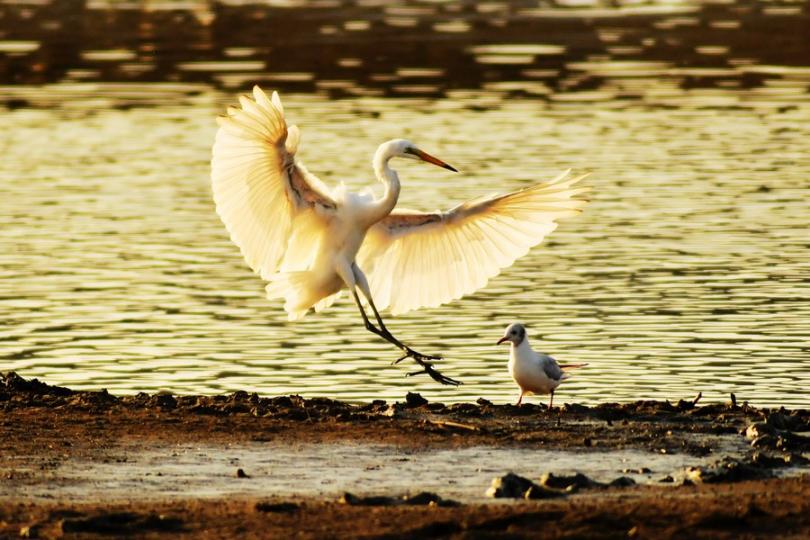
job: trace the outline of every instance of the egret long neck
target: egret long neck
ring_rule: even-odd
[[[385,188],[382,198],[375,199],[373,211],[374,222],[381,220],[389,214],[394,208],[397,202],[400,192],[400,183],[397,173],[389,165],[390,160],[393,156],[392,149],[388,144],[383,144],[378,148],[373,160],[373,167],[378,180],[384,184]]]

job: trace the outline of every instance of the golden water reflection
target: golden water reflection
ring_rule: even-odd
[[[506,350],[491,345],[507,323],[519,317],[544,339],[539,346],[565,360],[590,362],[560,393],[559,401],[691,397],[698,391],[717,401],[732,392],[759,405],[810,405],[806,392],[810,378],[810,241],[807,231],[810,116],[809,4],[750,0],[731,2],[558,0],[544,4],[511,0],[479,3],[349,0],[76,2],[0,0],[0,112],[4,130],[0,150],[0,367],[75,387],[117,391],[223,392],[237,389],[361,399],[400,398],[409,389],[446,402],[484,396],[501,402],[515,397],[505,369]],[[373,182],[368,160],[379,142],[404,135],[457,166],[463,174],[451,177],[410,163],[402,163],[403,205],[429,210],[552,177],[565,168],[592,172],[593,201],[581,218],[564,223],[546,243],[477,294],[452,305],[390,320],[394,330],[419,348],[447,355],[445,371],[466,381],[460,389],[443,388],[388,365],[396,353],[361,329],[354,307],[346,303],[294,325],[287,323],[279,306],[264,300],[261,281],[248,271],[213,210],[207,180],[215,117],[238,91],[257,83],[282,90],[289,115],[303,127],[302,158],[328,182],[345,181],[356,189]]]
[[[390,319],[391,330],[422,350],[445,354],[444,372],[465,382],[459,389],[440,387],[425,377],[405,378],[406,368],[389,366],[397,353],[365,332],[349,302],[295,324],[287,322],[280,306],[264,299],[261,280],[246,267],[212,208],[208,176],[215,117],[234,97],[199,84],[95,84],[2,88],[44,108],[23,107],[5,112],[0,174],[0,368],[76,388],[105,388],[118,393],[157,391],[215,393],[243,389],[264,394],[295,393],[357,400],[400,399],[409,389],[446,402],[484,397],[500,402],[516,397],[506,371],[506,349],[493,346],[505,325],[518,318],[544,339],[534,344],[563,360],[590,362],[558,394],[559,403],[649,398],[675,399],[703,392],[706,400],[727,399],[729,392],[758,405],[810,405],[806,390],[810,385],[810,237],[808,233],[810,106],[805,99],[786,104],[782,92],[659,89],[649,100],[628,101],[606,97],[537,101],[486,90],[460,90],[443,99],[361,98],[334,100],[315,94],[284,94],[288,116],[302,127],[301,158],[329,184],[342,180],[355,189],[373,183],[369,160],[377,144],[391,137],[408,137],[462,170],[456,177],[411,162],[397,163],[403,182],[402,205],[427,210],[449,207],[465,199],[553,177],[565,168],[591,172],[592,201],[582,216],[565,222],[544,244],[493,281],[480,293],[447,306]]]

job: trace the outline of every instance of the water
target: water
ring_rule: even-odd
[[[315,45],[332,38],[342,45],[323,49],[324,59],[288,51],[286,71],[269,69],[278,49],[257,46],[266,36],[238,37],[210,31],[234,13],[245,18],[255,8],[232,8],[209,18],[197,2],[141,13],[145,25],[166,30],[170,14],[193,14],[178,26],[209,29],[182,46],[160,33],[145,41],[164,45],[147,54],[132,33],[113,34],[105,48],[86,37],[78,57],[55,47],[52,12],[6,2],[7,42],[0,42],[4,62],[0,148],[0,368],[79,389],[106,388],[115,393],[154,391],[214,393],[243,389],[268,394],[295,393],[355,400],[400,399],[409,389],[448,402],[485,397],[500,402],[517,397],[505,367],[507,349],[493,346],[506,324],[518,318],[528,325],[535,345],[565,361],[590,362],[557,393],[556,402],[681,398],[703,392],[705,400],[726,400],[730,391],[757,405],[810,406],[810,238],[807,231],[810,167],[805,148],[810,136],[810,69],[806,41],[778,29],[808,16],[796,7],[750,3],[721,6],[687,4],[648,12],[562,12],[524,12],[513,2],[504,26],[480,25],[485,16],[467,13],[436,49],[421,48],[404,57],[396,39],[373,46],[355,35],[384,23],[368,13],[343,12],[324,23],[322,8],[289,8],[284,13],[338,29],[319,33]],[[397,352],[363,330],[354,306],[346,301],[296,324],[288,323],[279,304],[264,299],[262,282],[246,266],[212,208],[208,176],[215,118],[249,80],[282,89],[288,118],[302,127],[301,159],[328,184],[344,181],[356,190],[374,182],[369,163],[377,143],[404,136],[463,171],[456,176],[408,161],[397,165],[403,181],[402,205],[423,210],[446,209],[470,197],[522,187],[568,168],[590,173],[591,202],[581,216],[564,222],[549,239],[474,295],[446,306],[388,319],[391,330],[421,351],[444,353],[443,372],[466,383],[457,389],[440,387],[425,377],[403,378],[407,368],[389,366]],[[8,23],[25,10],[44,20],[30,36]],[[782,47],[746,48],[749,37],[780,39]],[[228,56],[240,58],[238,66],[192,64]],[[148,57],[155,68],[132,76],[134,65]],[[125,8],[106,22],[128,27]],[[395,17],[424,17],[453,22],[433,12]],[[88,17],[104,12],[102,3],[90,4]],[[416,25],[423,35],[437,36],[435,28]],[[205,55],[188,43],[209,44]]]

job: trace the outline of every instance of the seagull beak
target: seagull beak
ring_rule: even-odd
[[[498,345],[499,345],[505,342],[506,341],[508,341],[508,338],[505,336],[498,340],[499,341],[495,344]]]
[[[415,156],[424,161],[446,169],[455,172],[459,172],[455,168],[439,159],[421,150],[414,148],[410,153],[414,154]]]

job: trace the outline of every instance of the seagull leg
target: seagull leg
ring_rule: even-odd
[[[410,376],[422,373],[426,373],[436,381],[442,384],[457,386],[462,383],[444,375],[434,369],[433,364],[430,360],[436,360],[441,357],[436,356],[424,355],[412,349],[397,339],[385,326],[369,294],[367,298],[376,318],[380,328],[375,327],[366,314],[356,290],[353,288],[352,293],[360,312],[367,330],[381,337],[402,350],[404,355],[394,363],[398,363],[406,358],[411,358],[424,369],[424,370],[407,374]]]
[[[518,401],[517,402],[515,405],[516,406],[520,406],[522,402],[522,400],[524,396],[524,392],[521,390]]]
[[[550,394],[549,411],[551,410],[553,405],[553,401],[554,391],[552,390]]]

